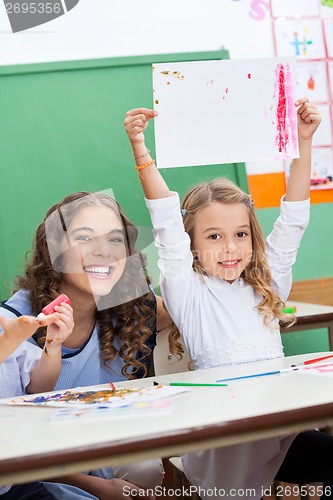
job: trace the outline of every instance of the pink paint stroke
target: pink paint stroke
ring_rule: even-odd
[[[276,140],[275,143],[278,147],[279,152],[286,153],[289,140],[289,135],[287,119],[287,104],[286,83],[286,79],[285,70],[282,64],[278,64],[276,70],[276,84],[278,96],[278,99],[276,112],[277,130]]]
[[[296,152],[298,147],[297,119],[297,115],[296,110],[294,103],[293,85],[292,80],[291,70],[289,64],[286,64],[286,85],[287,101],[288,107],[287,107],[289,123],[290,127],[291,137],[294,152]]]

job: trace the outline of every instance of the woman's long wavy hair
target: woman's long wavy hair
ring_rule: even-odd
[[[189,235],[192,242],[194,241],[194,236],[196,221],[196,216],[199,211],[205,207],[214,203],[233,204],[241,203],[245,206],[249,214],[252,242],[252,259],[241,275],[245,283],[249,284],[255,291],[263,297],[257,307],[260,314],[264,315],[264,323],[269,327],[274,317],[283,322],[284,326],[290,326],[296,322],[295,316],[287,315],[282,311],[285,305],[275,292],[272,286],[272,276],[266,258],[264,237],[253,206],[250,196],[245,193],[231,181],[225,178],[218,178],[208,182],[202,183],[192,188],[186,193],[182,203],[182,209],[186,211],[183,220],[185,230]],[[193,269],[198,273],[203,275],[206,274],[200,264],[200,260],[193,260]]]
[[[131,256],[126,262],[123,274],[110,293],[120,299],[115,303],[120,304],[100,311],[96,307],[95,319],[99,325],[99,337],[101,358],[104,364],[110,369],[111,364],[119,355],[124,361],[122,372],[127,378],[135,378],[138,373],[146,375],[148,370],[142,360],[150,355],[151,350],[146,343],[147,339],[151,336],[155,328],[156,316],[150,304],[154,299],[152,291],[133,300],[133,290],[141,285],[143,279],[150,285],[150,280],[146,273],[144,255],[135,249],[138,232],[135,226],[128,220],[115,200],[104,193],[77,192],[66,197],[61,201],[49,209],[43,221],[39,226],[36,233],[31,258],[25,269],[25,275],[17,278],[16,283],[19,288],[27,289],[30,293],[32,312],[36,315],[50,302],[58,296],[63,282],[62,265],[62,257],[59,247],[73,218],[83,207],[103,205],[112,209],[120,220],[124,230],[127,256]],[[45,342],[46,328],[38,330],[37,336],[39,344],[42,348]],[[117,351],[112,342],[116,336],[121,340],[121,347]],[[51,262],[50,255],[57,255],[56,259]]]

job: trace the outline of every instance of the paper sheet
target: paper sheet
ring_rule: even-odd
[[[175,387],[167,385],[160,385],[156,386],[139,388],[132,387],[128,389],[122,388],[113,391],[109,388],[96,389],[78,388],[65,391],[55,391],[47,393],[36,394],[3,399],[0,400],[0,405],[27,406],[42,406],[65,407],[78,407],[96,405],[108,406],[110,408],[119,408],[131,404],[143,402],[152,402],[184,392],[188,390],[186,387]]]

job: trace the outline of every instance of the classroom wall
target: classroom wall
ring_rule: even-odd
[[[98,122],[107,132],[111,132],[110,120],[117,120],[121,127],[125,107],[111,117],[106,100],[103,112],[96,112],[93,122],[87,121],[85,110],[89,110],[88,117],[108,91],[116,96],[121,88],[121,94],[130,108],[134,102],[131,93],[118,86],[108,88],[109,82],[102,77],[98,85],[92,77],[91,84],[96,85],[96,90],[89,87],[89,77],[82,83],[78,68],[74,77],[64,83],[62,69],[58,70],[55,79],[63,90],[66,84],[68,100],[61,101],[56,84],[52,85],[52,92],[38,95],[36,80],[44,77],[48,82],[47,73],[41,76],[35,68],[22,86],[18,69],[13,69],[16,76],[10,75],[9,65],[78,60],[84,61],[94,59],[98,67],[100,58],[205,51],[217,51],[225,46],[231,58],[270,57],[274,55],[274,48],[269,0],[263,0],[154,0],[124,0],[117,2],[110,0],[80,0],[76,7],[63,16],[48,23],[20,33],[13,34],[2,2],[0,6],[0,100],[1,104],[0,133],[2,146],[0,150],[0,200],[7,200],[0,209],[0,229],[4,228],[11,236],[9,242],[2,239],[0,250],[10,243],[10,252],[18,259],[17,241],[23,240],[25,248],[29,248],[32,234],[41,213],[62,194],[78,189],[96,189],[119,186],[123,180],[123,173],[116,170],[111,186],[92,177],[76,179],[70,169],[73,149],[81,160],[97,166],[106,175],[115,158],[101,154],[109,145],[107,135],[94,135],[94,128]],[[333,276],[331,249],[333,241],[333,211],[331,203],[320,203],[312,206],[311,222],[303,241],[294,269],[294,279],[299,280]],[[22,184],[32,179],[37,193],[31,203],[27,203],[17,225],[13,225],[11,216],[17,209],[15,202],[17,179]],[[325,334],[308,332],[304,334],[297,333],[288,348],[319,350],[325,343]],[[259,217],[267,235],[277,215],[277,208],[258,209]],[[8,268],[2,255],[0,271],[5,278],[1,283],[2,299],[7,290],[2,283],[10,283],[14,268]],[[45,133],[45,123],[51,146],[56,153],[55,157],[39,142],[39,133]],[[123,166],[125,140],[114,144],[115,155]],[[28,162],[19,163],[26,136],[30,138]],[[16,170],[8,163],[5,152],[10,149],[6,145],[11,144],[12,159],[17,155]],[[45,157],[44,164],[35,168],[33,148]],[[53,129],[49,97],[58,105]],[[67,138],[59,148],[57,124],[61,126]],[[144,215],[139,215],[137,223],[144,225],[148,222]],[[78,136],[76,126],[79,121],[85,132]],[[135,89],[147,82],[134,80],[133,85]],[[20,108],[29,119],[26,123],[20,117]],[[138,201],[141,195],[134,191],[130,194]],[[78,96],[89,96],[83,105]],[[224,174],[216,166],[211,173]],[[76,117],[74,122],[66,119],[74,113]],[[56,162],[60,158],[62,166],[60,172]],[[17,273],[23,265],[21,255]],[[52,189],[61,185],[61,193]],[[138,215],[129,209],[129,217]]]

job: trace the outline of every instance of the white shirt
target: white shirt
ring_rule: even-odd
[[[158,200],[146,200],[154,228],[155,242],[158,248],[161,277],[161,292],[168,311],[179,330],[196,369],[277,358],[284,356],[278,321],[273,320],[274,329],[265,326],[263,318],[255,308],[263,298],[240,278],[231,284],[216,277],[203,277],[194,272],[192,267],[193,257],[190,248],[190,239],[183,226],[178,195],[174,192],[171,197]],[[269,487],[295,435],[284,438],[270,439],[253,443],[183,455],[183,462],[186,475],[192,484],[206,489],[213,488],[228,490],[252,488],[256,489],[256,495],[250,495],[254,500],[262,497],[262,488]],[[281,213],[266,243],[266,254],[273,278],[273,286],[282,300],[286,300],[290,292],[292,281],[291,269],[303,234],[309,220],[309,200],[298,202],[281,202]],[[206,498],[203,492],[199,495]]]

